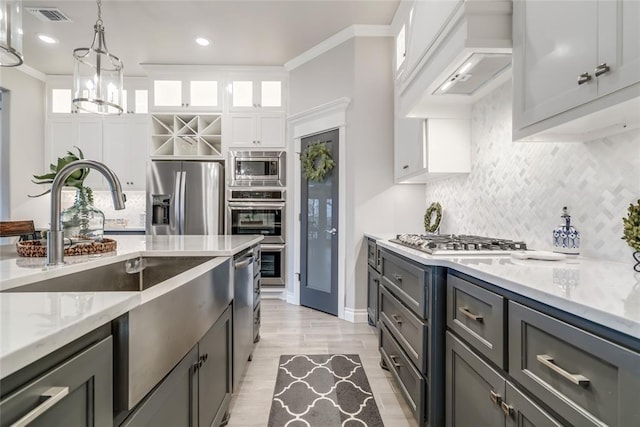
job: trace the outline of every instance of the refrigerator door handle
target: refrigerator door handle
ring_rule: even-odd
[[[181,215],[182,213],[180,200],[181,200],[180,194],[181,172],[179,171],[175,173],[173,195],[173,201],[172,199],[174,214],[174,218],[175,224],[170,224],[171,226],[175,226],[179,234],[179,229],[181,221]]]
[[[184,236],[185,232],[185,227],[186,205],[186,173],[186,171],[179,172],[179,193],[178,191],[179,198],[178,202],[180,214],[178,225],[179,234]]]

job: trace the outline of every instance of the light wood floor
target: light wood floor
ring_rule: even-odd
[[[255,427],[267,425],[277,371],[279,356],[283,354],[324,354],[345,353],[358,354],[362,362],[382,418],[386,427],[418,427],[407,406],[391,379],[390,374],[379,367],[379,357],[377,330],[366,324],[354,324],[320,312],[303,307],[292,305],[279,300],[263,300],[261,302],[261,341],[255,345],[252,361],[248,363],[238,391],[234,394],[230,407],[229,427]]]

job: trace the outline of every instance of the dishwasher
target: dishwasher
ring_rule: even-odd
[[[251,359],[254,343],[254,263],[256,260],[254,256],[254,248],[250,248],[234,256],[233,267],[234,265],[234,287],[233,310],[233,392],[237,391],[241,377],[248,361]]]

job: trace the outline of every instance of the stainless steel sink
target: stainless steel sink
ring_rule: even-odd
[[[62,276],[4,290],[3,292],[80,292],[143,291],[166,280],[204,263],[213,257],[138,257],[135,258]]]

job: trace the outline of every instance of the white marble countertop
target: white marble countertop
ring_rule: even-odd
[[[515,293],[540,302],[640,340],[640,274],[633,271],[633,265],[586,258],[579,256],[560,261],[522,260],[514,259],[509,256],[434,256],[384,240],[378,240],[377,246],[388,249],[424,265],[443,266],[459,271]]]
[[[181,284],[171,279],[142,292],[0,292],[0,378],[7,376],[72,341],[125,313],[149,299],[158,297],[158,292],[168,292]],[[108,236],[118,241],[117,251],[96,256],[65,257],[66,265],[48,268],[44,266],[44,258],[22,258],[17,256],[14,245],[0,246],[0,290],[6,290],[14,287],[105,265],[138,256],[212,256],[229,257],[263,240],[263,236],[147,236],[123,235],[119,236]]]

